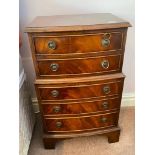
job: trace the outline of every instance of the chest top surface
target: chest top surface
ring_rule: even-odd
[[[64,15],[46,16],[39,16],[37,17],[26,27],[25,32],[50,32],[77,31],[90,30],[99,29],[118,28],[125,27],[129,27],[131,26],[129,22],[128,22],[109,13],[97,13],[93,14],[88,14],[70,15]]]

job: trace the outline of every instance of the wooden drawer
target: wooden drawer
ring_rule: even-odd
[[[124,31],[121,31],[111,32],[108,31],[104,33],[92,34],[73,35],[61,36],[38,36],[34,37],[34,41],[35,49],[36,54],[53,54],[51,55],[57,54],[82,53],[89,53],[101,51],[121,50],[123,47],[123,37]]]
[[[49,60],[43,59],[38,60],[38,63],[39,73],[41,77],[56,76],[68,76],[77,75],[81,76],[88,75],[96,73],[97,74],[105,74],[117,72],[121,70],[122,56],[123,55],[109,55],[111,56],[107,56],[84,58],[75,58],[71,59],[55,60]]]
[[[109,82],[101,81],[99,82],[101,83],[89,84],[84,84],[86,83],[81,84],[77,84],[77,86],[67,86],[61,85],[60,87],[56,86],[54,87],[51,85],[43,85],[37,86],[37,91],[40,98],[40,100],[77,100],[87,98],[94,98],[102,96],[113,95],[117,95],[122,93],[123,84],[124,78],[123,79],[117,80],[110,80]]]
[[[53,103],[43,102],[41,105],[41,106],[43,113],[44,116],[59,115],[60,113],[60,116],[65,115],[78,115],[90,113],[102,112],[106,112],[110,110],[115,110],[120,108],[120,104],[121,100],[120,97],[110,97],[112,98],[100,99],[96,100],[92,101],[93,100],[88,101],[78,102],[65,103],[61,102],[57,103]]]
[[[99,57],[81,58],[66,59],[60,60],[50,60],[42,59],[38,60],[39,75],[42,77],[55,76],[71,76],[76,75],[81,76],[95,74],[93,73],[100,74],[107,74],[117,72],[121,70],[122,55],[111,55],[109,56]]]
[[[114,113],[102,114],[95,115],[89,116],[77,117],[73,117],[55,118],[44,118],[45,128],[46,132],[73,132],[80,131],[91,130],[110,127],[115,126],[117,126],[118,121],[118,117],[119,113],[117,112],[112,112]]]

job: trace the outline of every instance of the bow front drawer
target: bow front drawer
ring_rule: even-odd
[[[53,54],[51,55],[57,54],[82,53],[91,53],[101,51],[111,51],[119,50],[123,49],[123,45],[124,39],[123,37],[124,31],[109,32],[107,31],[102,33],[96,34],[90,34],[76,35],[56,36],[35,36],[34,39],[35,50],[36,54]]]
[[[106,74],[110,73],[119,72],[120,71],[122,67],[121,62],[122,64],[122,55],[108,55],[110,56],[106,56],[83,58],[77,58],[57,60],[58,59],[53,60],[43,59],[38,60],[38,64],[39,72],[40,77],[46,77],[46,78],[54,76],[64,76],[62,75],[68,76],[72,76],[76,75],[81,76],[94,74]]]
[[[113,95],[117,95],[122,93],[123,83],[124,79],[120,79],[119,81],[117,80],[112,80],[108,82],[101,81],[101,83],[91,84],[92,83],[88,84],[82,83],[84,84],[79,84],[76,86],[63,86],[63,85],[60,87],[52,87],[52,85],[42,85],[36,86],[38,92],[41,100],[77,100],[85,98],[94,98],[102,96]]]
[[[116,113],[102,114],[90,116],[76,117],[57,118],[44,118],[46,132],[75,132],[79,131],[92,130],[97,129],[110,127],[115,126],[117,126],[118,120],[118,112],[114,112]]]
[[[43,103],[41,105],[44,116],[58,115],[59,114],[60,116],[65,115],[70,115],[87,114],[101,112],[106,112],[110,110],[115,110],[120,108],[120,104],[121,100],[120,97],[113,97],[109,98],[103,99],[85,101],[81,102],[71,102],[65,103],[61,102],[57,103],[41,102]]]

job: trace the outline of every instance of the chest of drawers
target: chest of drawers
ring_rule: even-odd
[[[28,34],[36,75],[35,86],[39,105],[42,119],[43,136],[43,140],[45,148],[54,148],[57,141],[80,136],[87,136],[99,134],[107,136],[110,143],[119,141],[120,129],[118,125],[119,114],[124,80],[125,76],[121,73],[122,69],[125,46],[127,29],[130,25],[129,23],[111,14],[99,14],[94,14],[58,16],[38,17],[25,29]]]

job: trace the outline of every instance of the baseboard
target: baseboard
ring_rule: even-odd
[[[130,106],[135,106],[135,94],[133,93],[124,93],[122,97],[122,98],[121,106],[123,107]]]
[[[134,93],[125,93],[127,94],[123,94],[122,99],[121,105],[122,107],[135,106],[135,97]],[[32,98],[32,102],[35,114],[36,113],[40,112],[39,111],[38,101],[37,98]]]

